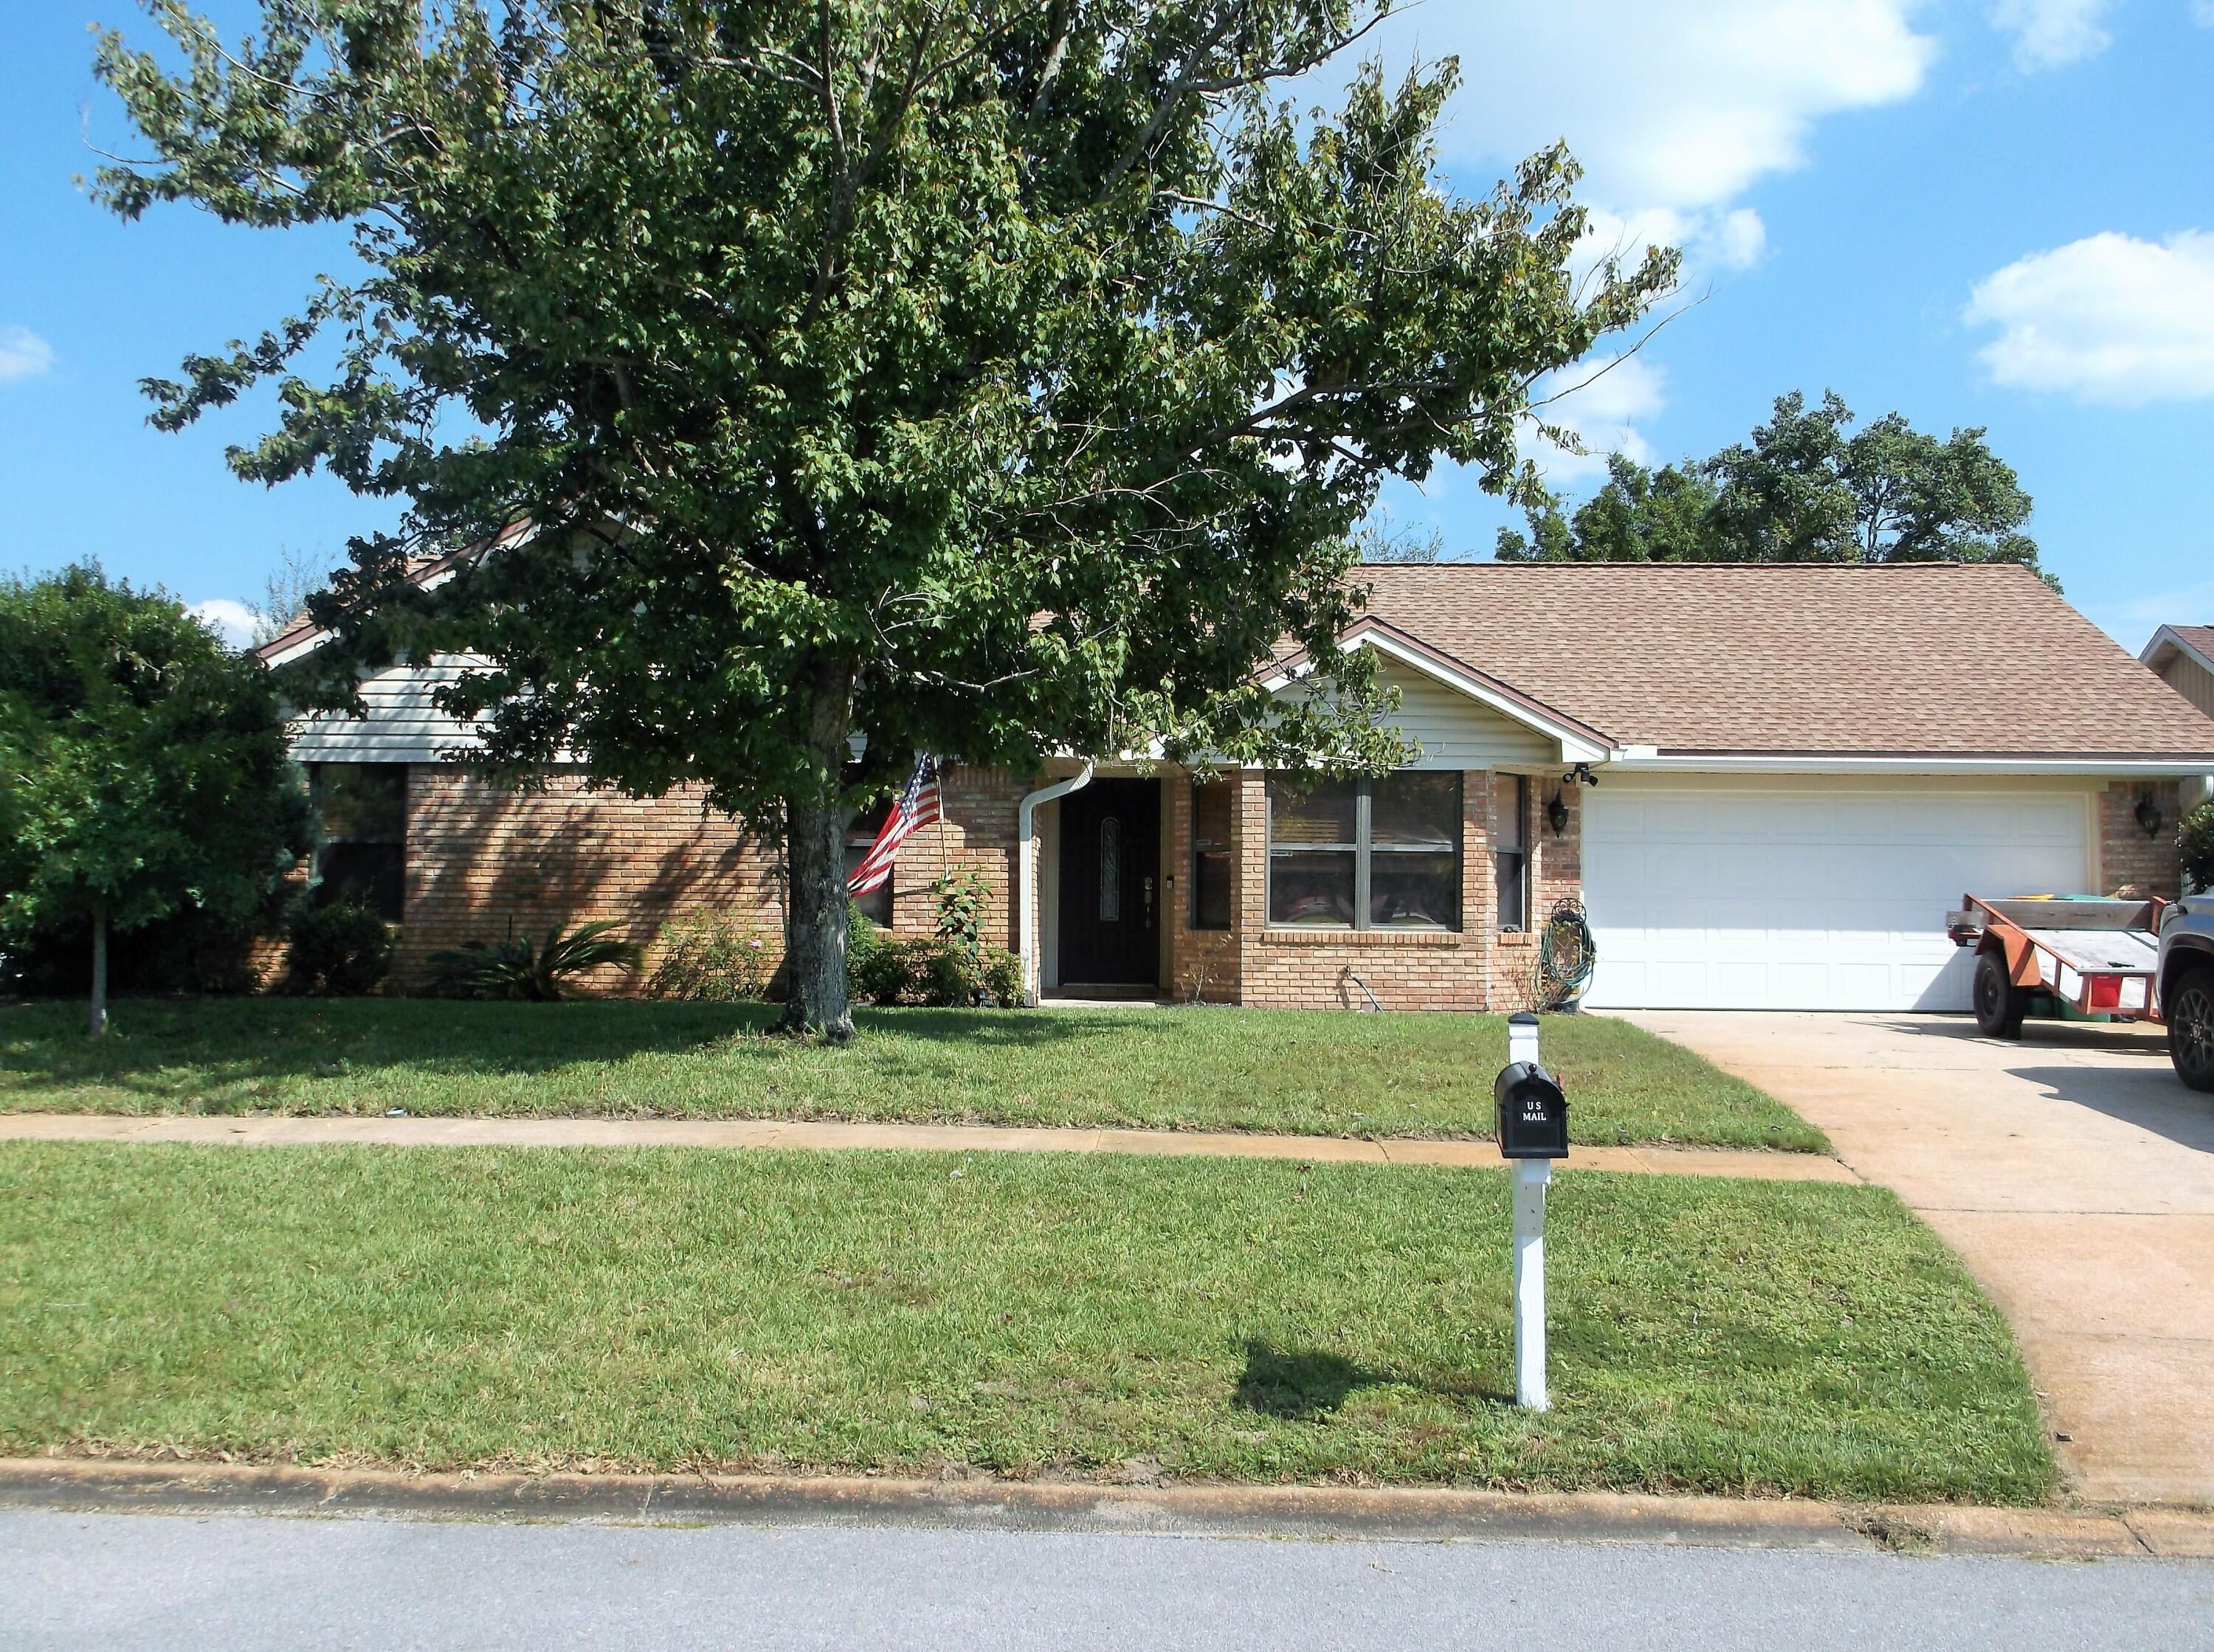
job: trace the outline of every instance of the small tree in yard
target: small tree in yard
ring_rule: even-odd
[[[36,931],[89,922],[93,942],[90,1032],[106,1031],[108,937],[166,917],[189,904],[217,917],[243,921],[256,914],[308,845],[306,791],[287,755],[283,721],[265,670],[254,659],[229,651],[173,598],[108,582],[95,567],[78,566],[40,581],[0,580],[0,931],[20,944]]]
[[[1579,281],[1573,163],[1548,150],[1485,199],[1455,199],[1433,177],[1434,131],[1457,71],[1358,72],[1336,116],[1300,115],[1269,93],[1350,45],[1378,14],[1373,0],[265,0],[260,35],[232,51],[180,4],[150,0],[185,70],[103,36],[97,64],[153,155],[101,171],[100,198],[126,217],[174,199],[250,226],[350,223],[363,273],[321,283],[298,315],[148,388],[168,429],[275,381],[277,428],[232,457],[239,474],[270,483],[327,466],[358,491],[409,502],[401,532],[365,541],[314,613],[339,632],[296,692],[350,704],[358,667],[446,649],[481,661],[439,692],[448,711],[484,717],[486,762],[515,773],[568,753],[594,783],[642,796],[700,782],[713,805],[783,832],[789,865],[787,1026],[847,1037],[842,838],[853,811],[903,777],[918,747],[1022,770],[1056,748],[1375,767],[1398,753],[1367,659],[1329,647],[1355,610],[1349,536],[1387,473],[1420,479],[1443,457],[1515,497],[1536,487],[1514,448],[1533,381],[1637,318],[1674,278],[1672,253]],[[1274,707],[1253,671],[1282,637],[1310,647],[1332,692]],[[411,584],[411,558],[484,539],[526,518],[535,531]]]

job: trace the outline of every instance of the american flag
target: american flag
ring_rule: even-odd
[[[927,753],[919,755],[914,772],[877,838],[849,881],[849,893],[859,895],[878,889],[890,878],[899,847],[915,829],[940,820],[940,796],[933,759]]]

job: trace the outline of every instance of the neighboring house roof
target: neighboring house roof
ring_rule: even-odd
[[[2140,661],[2156,672],[2162,672],[2179,655],[2189,658],[2204,669],[2214,673],[2214,626],[2162,625],[2138,655]]]
[[[1558,715],[1604,734],[1628,756],[1774,755],[1890,758],[2178,759],[2214,758],[2214,721],[2193,707],[2027,570],[2010,564],[1439,564],[1363,565],[1373,617]]]

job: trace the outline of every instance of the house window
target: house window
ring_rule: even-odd
[[[1196,930],[1228,930],[1232,926],[1232,825],[1235,789],[1227,780],[1194,782],[1191,790],[1192,820],[1192,860],[1190,870],[1190,927]]]
[[[1497,925],[1503,931],[1522,932],[1528,929],[1529,886],[1529,781],[1526,776],[1501,776],[1495,798],[1498,807],[1493,850]]]
[[[1458,772],[1402,771],[1375,779],[1324,781],[1301,786],[1272,777],[1269,787],[1269,920],[1272,924],[1366,930],[1403,929],[1458,930],[1461,926],[1461,777]]]
[[[853,820],[847,828],[844,857],[845,874],[849,883],[888,820],[894,800],[888,796]],[[889,928],[892,924],[893,886],[896,871],[875,889],[851,899],[859,912],[880,927]]]
[[[315,905],[325,905],[345,902],[364,905],[392,924],[404,920],[407,765],[400,764],[317,764],[310,769],[310,785],[319,826],[320,843],[314,861]]]

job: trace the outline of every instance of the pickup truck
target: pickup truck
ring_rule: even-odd
[[[2214,1091],[2214,892],[2185,896],[2166,905],[2160,921],[2156,965],[2159,1007],[2168,1027],[2171,1059],[2178,1076],[2186,1085],[2199,1091]]]

